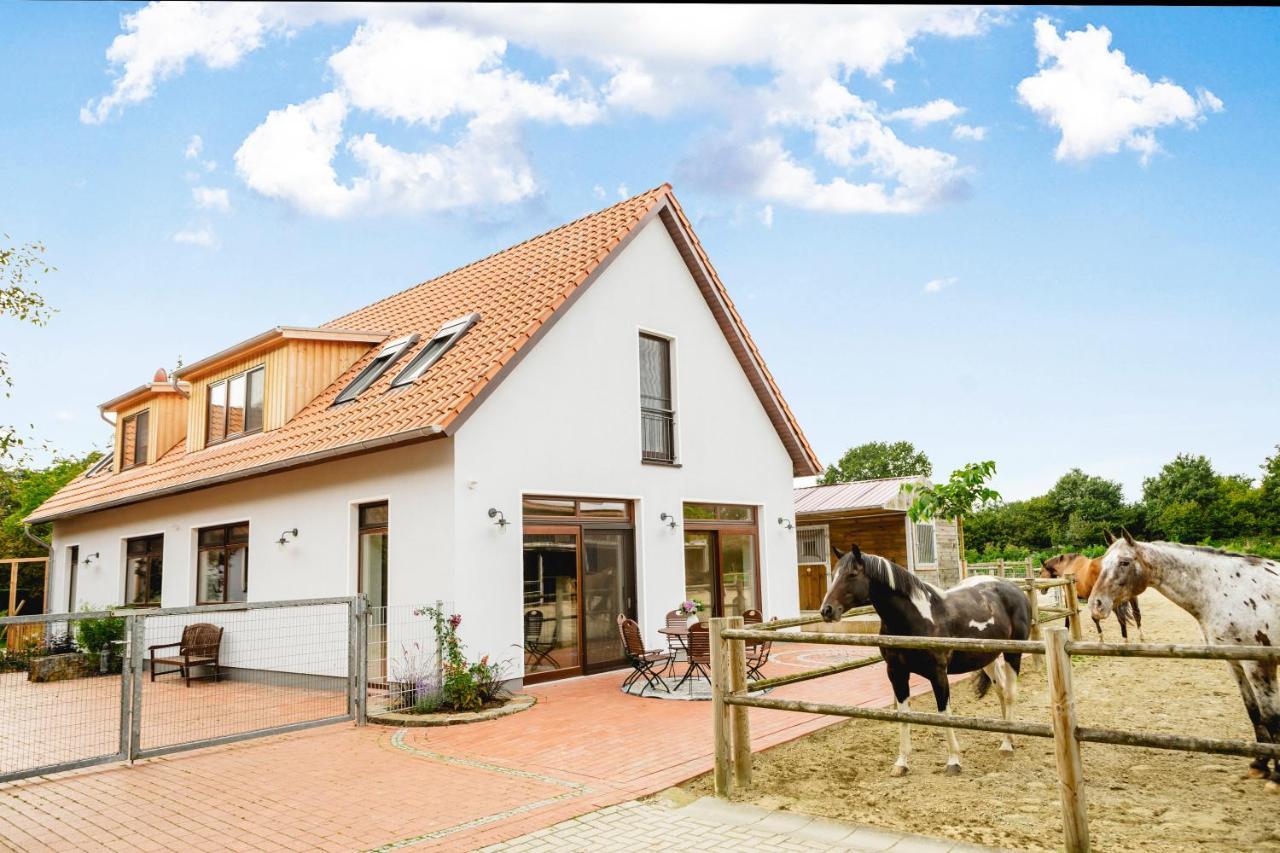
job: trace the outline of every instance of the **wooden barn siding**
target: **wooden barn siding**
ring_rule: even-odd
[[[825,524],[829,527],[831,544],[842,551],[848,550],[856,543],[863,552],[879,555],[905,567],[908,563],[905,518],[905,513],[883,513],[875,515],[846,515],[838,517],[801,515],[797,520],[798,525]],[[830,563],[834,566],[834,554]]]
[[[205,448],[206,430],[205,420],[209,385],[259,366],[265,366],[264,411],[264,430],[277,430],[328,387],[371,348],[367,343],[359,343],[301,340],[285,340],[280,346],[237,359],[193,380],[187,423],[187,450],[191,452]]]

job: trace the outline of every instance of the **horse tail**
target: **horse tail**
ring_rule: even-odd
[[[984,669],[979,671],[974,683],[976,696],[980,699],[985,697],[993,683],[991,678]]]

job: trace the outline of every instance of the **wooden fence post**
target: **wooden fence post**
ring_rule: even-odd
[[[750,732],[747,706],[730,706],[732,745],[733,784],[738,789],[750,788],[752,781],[752,757]],[[728,644],[730,687],[734,694],[745,695],[747,686],[746,643],[742,640],[730,640]],[[729,617],[726,627],[739,628],[744,625],[742,617]]]
[[[1060,786],[1065,849],[1068,853],[1088,853],[1090,846],[1086,798],[1079,742],[1076,738],[1076,722],[1072,684],[1070,656],[1066,652],[1067,632],[1064,628],[1053,627],[1045,630],[1046,660],[1056,760]]]
[[[1068,583],[1062,588],[1064,601],[1070,613],[1070,632],[1072,641],[1080,642],[1082,638],[1082,627],[1080,621],[1079,601],[1076,593],[1075,578],[1073,573],[1066,573],[1063,577]]]
[[[999,558],[997,562],[997,576],[1002,578],[1006,577],[1006,571],[1005,562],[1003,558]]]
[[[714,752],[714,792],[716,797],[726,798],[732,793],[731,760],[731,742],[730,707],[724,701],[724,696],[731,688],[729,641],[722,637],[722,632],[729,620],[723,617],[709,619],[709,636],[711,656],[711,676]]]

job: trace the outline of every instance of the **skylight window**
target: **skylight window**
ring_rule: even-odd
[[[479,313],[473,313],[444,324],[440,328],[424,347],[399,374],[392,383],[392,387],[399,387],[414,382],[426,373],[480,318]]]
[[[376,358],[366,366],[344,390],[336,397],[335,404],[347,402],[355,399],[379,378],[417,341],[419,336],[415,334],[400,338],[385,345]]]

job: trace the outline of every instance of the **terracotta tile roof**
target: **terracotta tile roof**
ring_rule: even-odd
[[[375,347],[281,428],[187,453],[183,442],[167,450],[153,465],[75,479],[26,519],[37,523],[394,444],[452,433],[504,373],[512,368],[529,343],[550,327],[559,312],[604,266],[603,262],[653,215],[660,215],[670,231],[677,219],[721,304],[711,305],[728,337],[790,451],[798,474],[817,473],[818,463],[672,195],[670,185],[664,185],[323,324],[322,329],[378,329],[392,338],[417,331],[424,337],[399,363],[406,364],[440,325],[474,311],[482,318],[416,383],[387,392],[396,369],[389,371],[353,402],[333,408],[333,399],[379,350]]]

